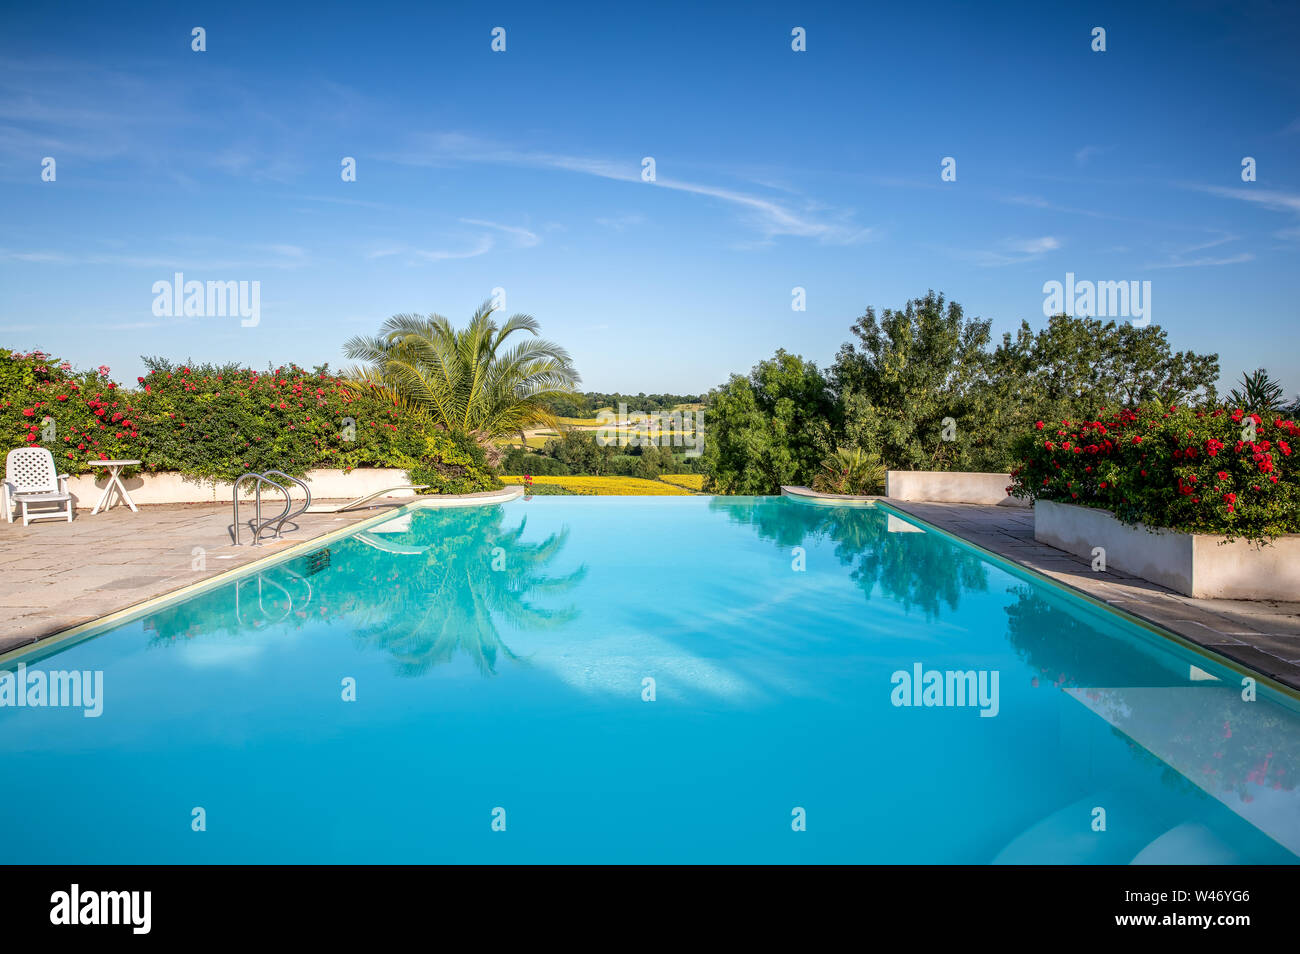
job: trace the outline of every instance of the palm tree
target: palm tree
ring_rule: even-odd
[[[441,315],[397,314],[385,321],[378,335],[353,337],[343,345],[347,358],[365,363],[346,372],[356,383],[372,387],[412,413],[428,416],[435,425],[449,431],[470,434],[483,444],[540,424],[555,424],[544,403],[559,395],[572,394],[580,379],[565,348],[538,337],[539,323],[531,315],[515,314],[498,327],[490,302],[483,303],[462,331]],[[535,338],[505,348],[506,340],[517,332],[529,333]]]
[[[878,493],[883,487],[885,480],[885,469],[880,460],[879,455],[856,446],[838,448],[823,461],[821,469],[813,480],[813,489],[819,492],[858,495]]]
[[[1243,410],[1256,413],[1285,411],[1287,407],[1283,386],[1269,376],[1268,372],[1262,368],[1252,372],[1243,374],[1240,389],[1236,388],[1230,391],[1227,397],[1227,403]]]

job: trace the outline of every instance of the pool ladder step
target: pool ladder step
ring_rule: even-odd
[[[240,511],[239,488],[246,481],[255,479],[255,514],[253,534],[251,545],[260,546],[262,532],[271,525],[275,525],[274,539],[280,539],[284,522],[305,513],[312,503],[311,491],[307,483],[280,470],[274,469],[259,473],[255,472],[243,475],[233,483],[233,532],[235,545],[240,546]],[[284,509],[278,514],[263,521],[261,513],[261,494],[264,483],[278,490],[284,495]],[[277,477],[300,486],[306,495],[305,503],[294,509],[288,488],[272,477]]]

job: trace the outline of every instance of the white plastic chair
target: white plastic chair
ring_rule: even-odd
[[[73,497],[67,490],[68,474],[57,474],[52,454],[48,449],[37,447],[24,447],[12,450],[7,454],[5,479],[3,483],[4,509],[7,522],[13,523],[15,507],[21,510],[23,526],[27,527],[32,520],[60,518],[66,513],[66,521],[73,522]],[[34,504],[62,504],[53,510],[29,514],[28,506]]]

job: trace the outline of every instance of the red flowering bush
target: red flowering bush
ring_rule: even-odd
[[[1229,407],[1198,409],[1153,405],[1122,409],[1101,420],[1051,423],[1040,421],[1013,444],[1017,463],[1010,492],[1017,497],[1057,501],[1107,509],[1125,523],[1259,540],[1300,530],[1300,425],[1272,414],[1270,419]]]
[[[490,489],[499,484],[481,457],[469,459],[457,440],[393,406],[373,391],[353,387],[323,367],[310,372],[294,365],[260,372],[234,365],[193,367],[145,358],[149,373],[139,378],[135,389],[120,389],[108,378],[109,368],[79,374],[41,352],[21,354],[0,350],[0,430],[10,447],[25,444],[49,447],[61,469],[73,474],[90,471],[93,459],[140,458],[146,471],[175,471],[200,479],[231,480],[246,472],[279,469],[296,476],[314,468],[352,469],[359,466],[421,468],[421,481],[441,492]]]
[[[60,471],[72,474],[90,471],[89,461],[133,456],[139,416],[127,395],[118,392],[115,384],[108,379],[105,368],[98,372],[75,372],[70,365],[41,352],[13,353],[0,349],[0,434],[4,435],[5,451],[23,445],[49,448]]]

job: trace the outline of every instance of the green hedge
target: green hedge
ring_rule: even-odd
[[[260,372],[234,365],[186,366],[146,357],[147,374],[137,379],[137,388],[118,388],[107,367],[81,373],[41,352],[19,353],[0,349],[0,428],[10,447],[23,444],[49,447],[61,469],[73,474],[93,471],[90,461],[115,458],[141,459],[144,472],[174,471],[197,479],[230,481],[245,473],[275,468],[297,476],[316,468],[390,467],[408,469],[415,482],[430,484],[433,492],[456,493],[500,487],[480,449],[469,440],[435,429],[402,412],[370,390],[353,386],[324,367],[309,371],[295,365]]]
[[[504,457],[501,466],[502,474],[525,474],[537,476],[568,476],[571,472],[569,467],[564,463],[551,457],[520,448],[512,448]]]
[[[1063,422],[1053,425],[1040,421],[1013,444],[1018,460],[1009,490],[1014,496],[1106,508],[1128,524],[1259,540],[1300,531],[1300,470],[1292,453],[1300,443],[1300,426],[1277,415],[1262,416],[1227,407],[1200,409],[1149,405],[1116,412],[1104,421]]]

